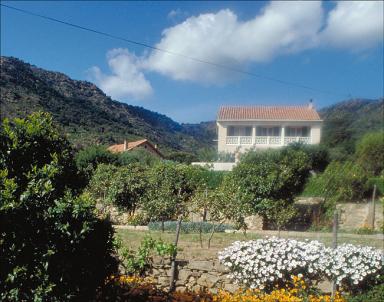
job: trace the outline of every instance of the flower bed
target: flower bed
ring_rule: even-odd
[[[255,290],[250,290],[242,291],[240,290],[233,294],[223,291],[214,296],[213,301],[222,302],[277,302],[275,301],[284,302],[332,302],[345,302],[346,300],[337,292],[335,296],[333,300],[332,300],[330,295],[323,295],[319,294],[309,293],[308,286],[302,278],[296,276],[292,276],[292,285],[287,285],[283,288],[277,288],[273,290],[269,293],[266,293],[257,289]]]
[[[300,241],[274,237],[244,242],[237,241],[219,253],[219,259],[231,272],[230,276],[234,281],[252,289],[273,289],[276,285],[281,286],[293,275],[304,276],[309,283],[318,282],[325,279],[336,279],[337,284],[342,286],[343,290],[356,291],[374,283],[383,273],[383,252],[374,248],[357,246],[345,244],[334,250],[326,247],[318,241]]]
[[[239,290],[235,293],[231,293],[226,291],[221,291],[217,294],[210,294],[204,291],[196,292],[175,292],[170,294],[165,291],[157,289],[151,281],[136,277],[126,276],[113,276],[107,279],[105,287],[99,294],[96,301],[115,301],[138,302],[142,301],[153,302],[163,302],[167,301],[178,302],[194,301],[205,302],[277,302],[330,302],[332,298],[328,295],[323,295],[310,293],[308,286],[301,277],[293,276],[288,284],[281,288],[276,288],[269,293],[258,290]],[[344,298],[337,293],[333,302],[347,302]]]

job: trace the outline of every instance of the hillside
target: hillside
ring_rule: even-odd
[[[50,112],[58,125],[62,127],[71,142],[78,147],[97,143],[108,144],[120,142],[126,138],[130,140],[146,138],[158,145],[162,151],[179,150],[193,152],[199,149],[212,146],[212,137],[215,130],[209,129],[202,124],[191,124],[181,125],[164,115],[139,107],[125,104],[114,101],[103,93],[99,88],[90,82],[73,80],[62,73],[47,71],[12,57],[1,57],[1,75],[0,79],[1,95],[1,118],[10,117],[23,117],[32,112],[40,110]]]
[[[124,104],[113,100],[107,96],[94,84],[84,81],[73,80],[62,73],[47,71],[14,58],[8,57],[1,57],[1,75],[0,79],[1,95],[1,118],[8,117],[22,117],[34,111],[41,110],[51,112],[54,119],[67,135],[70,141],[77,147],[98,143],[107,144],[122,142],[125,138],[131,140],[142,138],[147,138],[159,146],[162,151],[184,151],[196,154],[197,150],[216,146],[213,141],[216,137],[216,127],[215,122],[204,122],[197,124],[179,124],[166,116],[140,107]],[[353,99],[344,101],[318,111],[324,120],[322,140],[323,144],[334,149],[338,149],[343,153],[352,153],[357,139],[367,132],[383,128],[383,116],[384,100]]]
[[[324,121],[322,137],[322,143],[328,147],[341,149],[339,151],[350,153],[354,151],[356,141],[369,131],[384,130],[384,99],[375,100],[361,99],[353,99],[351,100],[347,100],[319,110],[320,115]]]

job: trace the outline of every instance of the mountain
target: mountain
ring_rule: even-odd
[[[121,103],[113,100],[107,96],[96,86],[90,82],[74,80],[61,73],[49,71],[34,66],[12,57],[0,57],[1,69],[0,85],[1,89],[1,119],[5,118],[24,117],[32,112],[41,110],[52,113],[55,122],[61,127],[69,139],[75,146],[80,147],[92,144],[109,144],[121,142],[125,139],[132,140],[146,138],[158,145],[162,151],[178,151],[194,152],[199,149],[213,146],[212,140],[215,135],[215,130],[212,126],[206,127],[206,124],[179,124],[166,116],[140,107]]]
[[[197,124],[179,124],[166,116],[140,107],[121,103],[113,100],[107,96],[96,86],[90,82],[73,80],[61,73],[44,70],[12,57],[0,57],[1,69],[0,83],[1,91],[1,118],[8,117],[23,117],[32,112],[40,110],[50,112],[58,125],[63,128],[69,139],[75,146],[79,147],[97,143],[108,144],[121,142],[125,139],[131,140],[146,138],[158,145],[162,151],[181,151],[193,153],[204,148],[214,148],[216,144],[212,141],[216,138],[216,122],[204,122]],[[352,153],[357,139],[367,132],[383,129],[383,117],[384,99],[377,100],[359,99],[347,100],[319,110],[320,115],[324,121],[322,140],[323,144],[333,149],[337,148],[347,153]]]
[[[319,114],[324,121],[322,136],[322,143],[328,147],[333,148],[338,148],[348,153],[352,153],[354,149],[357,140],[362,137],[365,133],[372,131],[384,130],[384,98],[374,100],[366,99],[355,99],[347,100],[319,110]]]

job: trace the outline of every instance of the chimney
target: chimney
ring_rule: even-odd
[[[309,101],[308,107],[309,109],[313,109],[314,108],[313,101],[311,98]]]
[[[124,150],[125,152],[128,148],[128,144],[127,140],[124,140]]]

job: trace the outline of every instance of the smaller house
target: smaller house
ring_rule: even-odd
[[[164,158],[163,154],[158,150],[156,145],[151,144],[147,139],[144,139],[140,140],[131,142],[127,142],[125,139],[123,144],[116,144],[109,147],[106,149],[113,153],[118,153],[130,151],[135,149],[140,148],[144,149],[151,153],[160,158]]]

